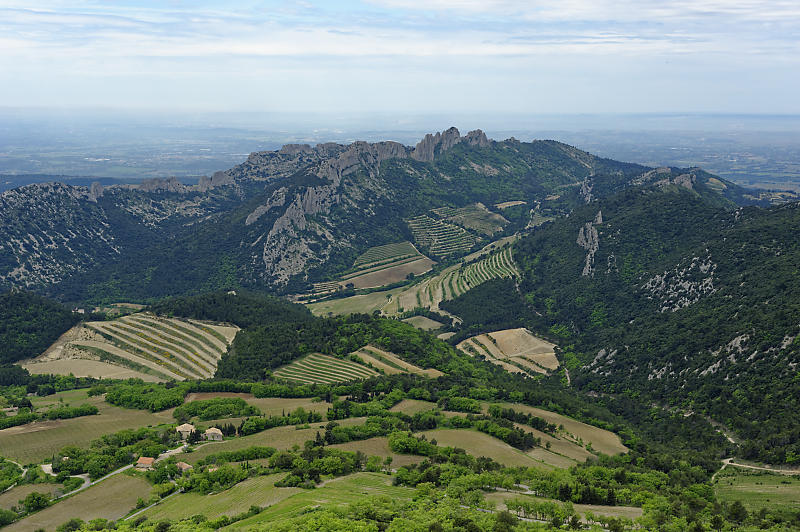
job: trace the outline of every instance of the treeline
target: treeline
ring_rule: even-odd
[[[176,445],[179,441],[179,435],[172,429],[141,428],[136,430],[128,429],[104,436],[91,442],[89,448],[82,448],[75,446],[68,446],[60,450],[56,455],[52,463],[54,473],[65,471],[72,475],[87,473],[93,480],[101,477],[115,469],[134,462],[136,456],[156,457],[169,448]]]
[[[222,291],[195,296],[184,296],[165,299],[150,306],[147,310],[162,316],[191,318],[211,321],[232,323],[244,329],[277,321],[285,323],[303,323],[314,319],[309,310],[302,305],[292,303],[277,297],[237,290],[235,294]]]
[[[464,357],[446,343],[401,321],[369,315],[356,315],[326,318],[312,316],[305,307],[266,295],[243,293],[232,294],[218,292],[197,296],[174,298],[152,305],[149,310],[161,315],[229,322],[243,328],[236,336],[230,349],[219,361],[216,376],[222,379],[261,381],[268,377],[269,371],[311,352],[318,352],[339,357],[344,357],[368,344],[384,349],[422,367],[434,367],[451,374],[475,373],[475,367],[463,361]]]
[[[18,426],[40,420],[46,420],[67,419],[98,414],[99,410],[96,406],[88,404],[84,404],[75,407],[65,406],[55,407],[40,413],[28,411],[22,411],[13,416],[4,417],[0,417],[0,430],[14,426]]]
[[[33,293],[17,290],[14,290],[0,294],[0,366],[40,355],[60,336],[80,321],[80,316],[56,302]]]
[[[173,417],[181,423],[185,422],[195,417],[201,420],[209,420],[233,417],[253,416],[260,415],[259,409],[240,398],[215,398],[211,399],[191,401],[182,405],[177,407],[173,412]]]

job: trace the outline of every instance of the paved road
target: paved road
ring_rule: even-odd
[[[85,482],[78,488],[55,498],[58,499],[72,495],[90,487],[109,478],[133,467],[135,464],[130,464],[117,469],[94,481],[91,481],[88,474],[72,475],[71,478],[81,478]],[[158,461],[165,459],[175,454],[182,452],[186,449],[187,444],[183,444],[177,448],[168,450],[161,454],[155,459]],[[52,464],[44,464],[40,466],[45,473],[52,476],[56,476],[52,469]]]

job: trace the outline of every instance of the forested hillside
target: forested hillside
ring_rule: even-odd
[[[80,321],[80,316],[56,302],[32,293],[15,290],[0,294],[0,365],[11,363],[22,359],[35,357],[45,350],[63,333]]]
[[[163,297],[243,288],[293,294],[309,290],[313,281],[330,281],[351,268],[356,258],[372,246],[411,241],[431,259],[452,261],[498,237],[515,233],[537,220],[565,214],[587,201],[608,196],[629,187],[652,183],[678,183],[721,206],[760,202],[758,195],[697,169],[653,168],[603,159],[556,141],[490,141],[479,129],[462,136],[454,127],[436,136],[426,136],[414,149],[393,142],[286,146],[279,151],[254,153],[242,164],[189,187],[174,180],[148,181],[136,186],[86,187],[39,183],[0,194],[0,286],[41,290],[63,301],[105,303],[124,301],[151,303]],[[446,216],[458,209],[481,211],[498,221],[497,232],[488,235],[475,226]],[[412,231],[412,219],[439,225],[434,231]],[[449,242],[458,235],[458,246]]]
[[[471,309],[487,299],[519,298],[518,320],[564,345],[564,356],[575,386],[600,392],[638,396],[659,404],[679,406],[687,411],[700,411],[725,424],[742,438],[745,457],[776,463],[793,463],[800,459],[800,423],[796,415],[800,393],[797,365],[800,360],[800,277],[798,273],[800,254],[796,229],[800,223],[800,206],[793,204],[765,209],[750,207],[732,211],[718,208],[681,187],[629,190],[617,196],[580,207],[568,217],[545,225],[515,245],[514,257],[524,276],[517,290],[503,283],[487,283],[446,307],[471,321],[468,325],[475,330],[492,325]]]

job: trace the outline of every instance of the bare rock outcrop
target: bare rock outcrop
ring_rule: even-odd
[[[461,143],[465,143],[471,146],[483,147],[487,146],[491,143],[482,130],[473,130],[462,138],[457,128],[452,127],[445,131],[434,135],[428,134],[418,143],[410,155],[415,160],[426,162],[431,162],[440,154],[445,152],[457,144]]]
[[[93,182],[89,188],[89,193],[88,197],[89,201],[96,202],[103,194],[104,189],[102,185],[98,182]]]
[[[594,224],[603,224],[602,211],[598,211],[593,222],[588,222],[579,229],[577,240],[578,245],[587,251],[584,268],[583,267],[582,276],[594,276],[594,257],[599,248],[599,234]]]

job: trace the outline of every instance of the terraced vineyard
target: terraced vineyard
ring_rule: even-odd
[[[57,361],[62,364],[66,361],[74,374],[80,374],[84,362],[93,361],[90,365],[92,376],[100,377],[118,372],[121,366],[135,373],[158,380],[208,378],[214,375],[218,360],[226,352],[238,329],[233,327],[201,323],[196,321],[157,317],[149,314],[137,313],[111,321],[89,322],[72,329],[49,350],[29,364],[32,368]]]
[[[389,262],[395,262],[401,259],[421,255],[411,242],[405,241],[404,242],[396,243],[373,247],[368,250],[356,259],[353,266],[354,270],[358,270]]]
[[[549,343],[534,336],[524,328],[499,331],[474,336],[463,341],[456,345],[459,349],[472,356],[482,356],[488,361],[503,368],[512,373],[518,373],[532,375],[539,373],[548,373],[558,368],[559,364],[554,351],[554,344]]]
[[[387,314],[397,314],[418,307],[428,308],[437,311],[439,303],[444,300],[450,300],[491,279],[515,277],[518,273],[514,265],[510,247],[507,247],[482,259],[464,266],[460,265],[453,266],[444,270],[439,274],[414,285],[399,293],[392,295],[382,310]]]
[[[352,361],[340,359],[318,353],[314,353],[296,360],[287,365],[280,368],[274,372],[275,376],[308,384],[317,383],[329,384],[369,378],[379,374],[377,371]]]
[[[482,239],[474,236],[462,228],[450,223],[435,219],[426,215],[421,215],[410,219],[407,222],[417,244],[430,250],[431,254],[441,257],[446,257],[454,254],[466,252]]]
[[[314,283],[312,293],[305,297],[312,299],[329,294],[350,285],[356,288],[374,288],[402,281],[406,279],[409,274],[419,275],[430,270],[435,263],[417,250],[412,243],[405,241],[398,243],[390,244],[371,248],[356,259],[353,267],[342,275],[338,280]]]
[[[353,353],[357,356],[365,363],[370,365],[386,374],[410,373],[435,378],[444,374],[436,369],[423,369],[413,364],[406,362],[396,355],[372,346],[368,345]]]
[[[478,203],[459,208],[444,207],[431,210],[433,213],[445,220],[478,232],[487,235],[491,235],[498,231],[502,231],[503,226],[509,222],[502,216],[496,213],[490,212],[482,203]]]

